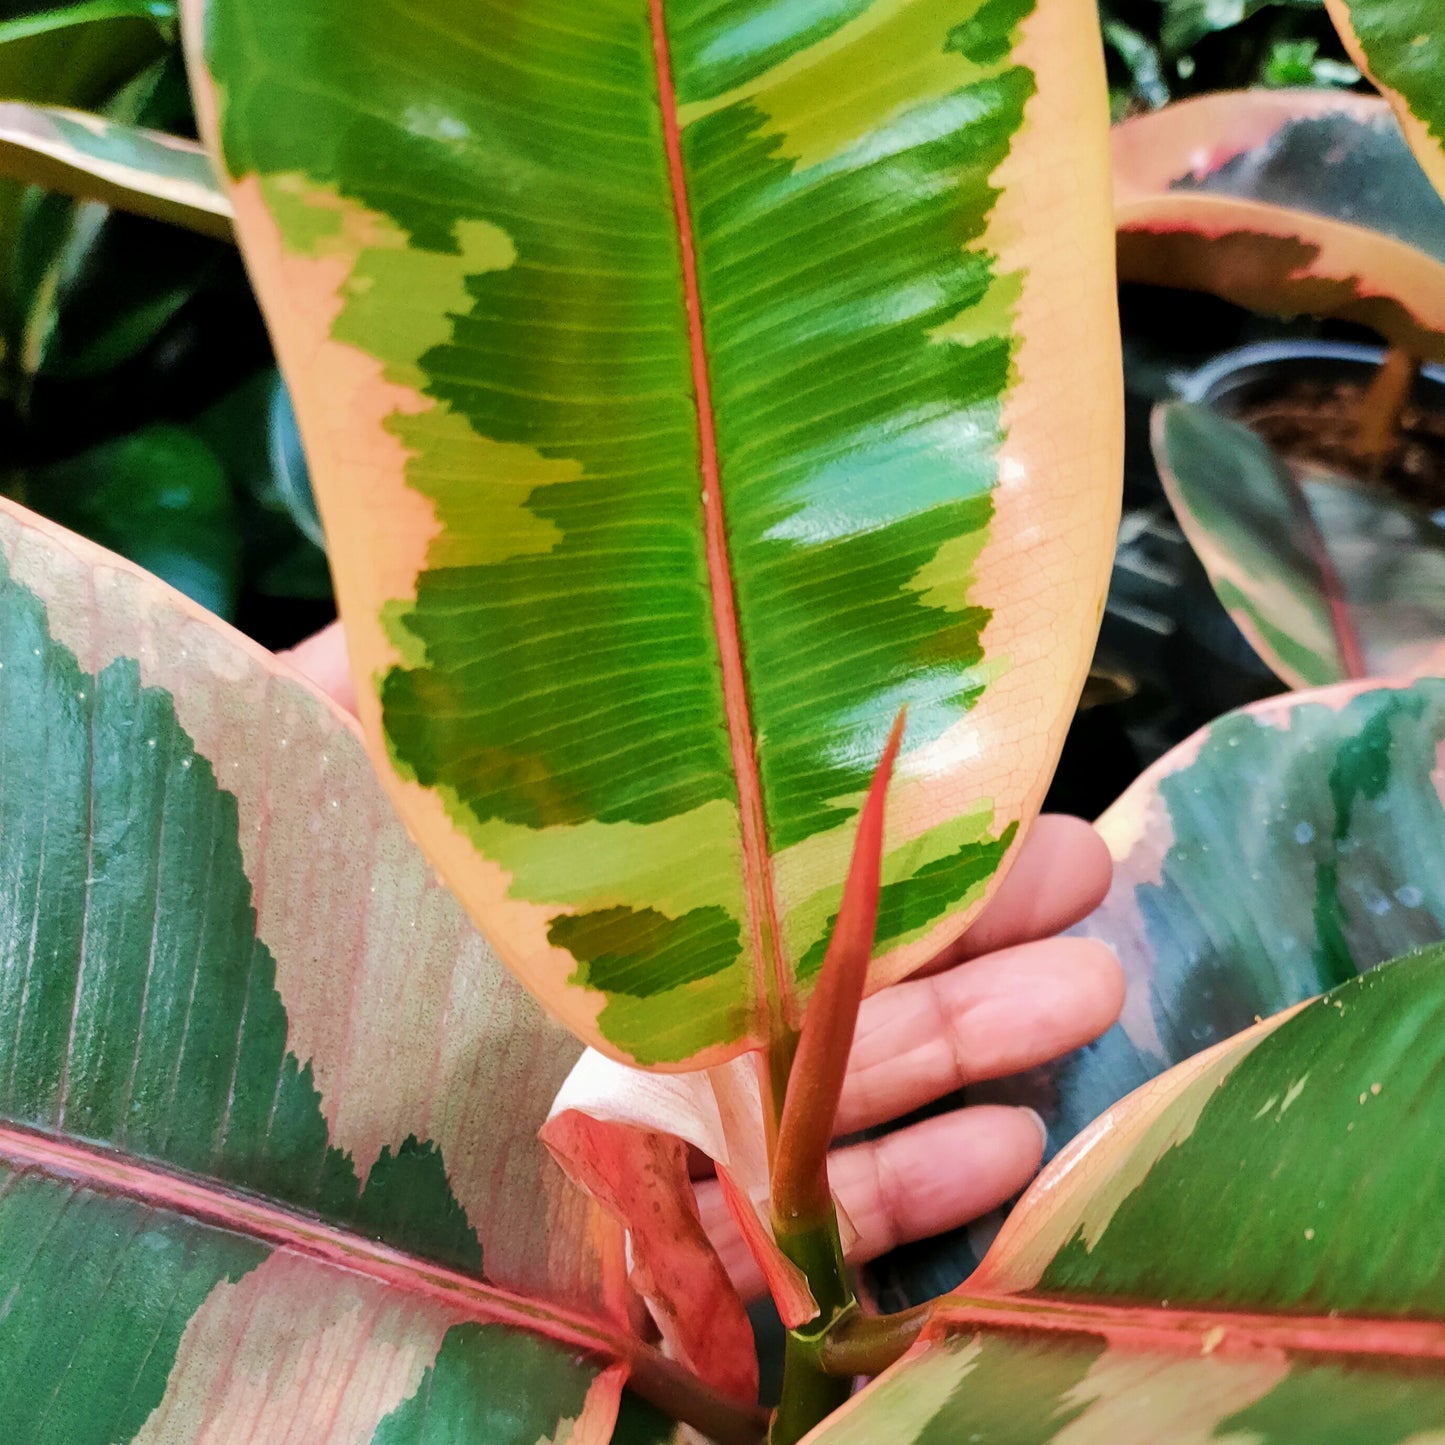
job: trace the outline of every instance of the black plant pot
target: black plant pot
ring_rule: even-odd
[[[1301,380],[1319,383],[1351,382],[1367,385],[1387,354],[1383,347],[1309,340],[1256,343],[1226,352],[1186,376],[1179,386],[1180,400],[1209,405],[1229,416],[1236,416],[1254,405],[1277,397]],[[1445,412],[1445,367],[1425,366],[1416,378],[1411,400],[1424,408]]]

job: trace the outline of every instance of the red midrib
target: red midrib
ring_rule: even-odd
[[[1316,565],[1346,680],[1358,680],[1368,676],[1362,644],[1345,588],[1323,532],[1314,515],[1298,474],[1286,460],[1281,459],[1279,469],[1282,481],[1288,492],[1296,523]]]
[[[362,1275],[408,1293],[429,1297],[449,1310],[478,1321],[512,1325],[608,1360],[633,1361],[646,1348],[605,1319],[501,1289],[461,1272],[437,1265],[321,1221],[205,1180],[170,1171],[106,1149],[7,1125],[0,1127],[0,1164],[21,1173],[33,1171],[100,1193],[125,1198]]]
[[[12,1125],[0,1125],[0,1167],[66,1181],[95,1193],[128,1199],[378,1282],[388,1288],[431,1300],[455,1319],[508,1326],[541,1336],[606,1365],[625,1364],[631,1386],[645,1399],[684,1422],[707,1418],[724,1430],[718,1439],[753,1441],[761,1436],[766,1417],[751,1403],[729,1399],[678,1363],[607,1318],[510,1291],[223,1185],[97,1146],[60,1138]]]
[[[955,1332],[971,1327],[1099,1336],[1122,1347],[1208,1355],[1258,1354],[1272,1349],[1349,1356],[1366,1355],[1445,1360],[1445,1322],[1341,1315],[1256,1314],[1225,1309],[1156,1307],[1076,1301],[1032,1295],[990,1297],[981,1295],[943,1299],[926,1330],[931,1335],[942,1329]]]
[[[762,1023],[776,1044],[778,1029],[793,1029],[791,979],[784,967],[767,842],[765,819],[720,488],[720,474],[712,398],[703,330],[695,249],[669,48],[664,21],[664,0],[649,0],[661,117],[682,265],[692,373],[698,423],[705,539],[714,625],[720,656],[726,718],[740,807],[744,873],[760,994],[769,1007]]]
[[[283,1249],[433,1301],[460,1317],[521,1328],[604,1359],[629,1362],[640,1385],[644,1373],[657,1382],[677,1373],[677,1367],[606,1319],[512,1292],[259,1199],[96,1146],[60,1139],[11,1125],[0,1126],[0,1164],[19,1173],[31,1171],[103,1194],[122,1197]],[[1125,1347],[1228,1356],[1280,1349],[1323,1354],[1445,1360],[1445,1322],[1346,1316],[1259,1315],[1224,1310],[1159,1308],[1080,1302],[1042,1296],[982,1296],[954,1296],[940,1302],[927,1332],[971,1327],[1099,1336]]]

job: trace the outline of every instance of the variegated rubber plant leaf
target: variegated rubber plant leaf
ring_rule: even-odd
[[[1088,666],[1117,519],[1121,430],[1107,169],[1107,99],[1096,17],[1090,0],[738,0],[405,1],[365,20],[341,0],[193,0],[185,19],[204,127],[221,158],[243,247],[293,396],[324,521],[367,732],[407,824],[509,964],[576,1031],[619,1060],[668,1069],[714,1064],[795,1029],[837,909],[858,805],[895,714],[907,703],[910,727],[890,806],[875,987],[916,967],[964,928],[1036,810]]]
[[[230,237],[230,203],[217,183],[209,158],[196,142],[69,109],[0,101],[0,175],[109,205],[211,235]]]
[[[940,1306],[913,1352],[807,1439],[809,1445],[942,1445],[1152,1445],[1164,1441],[1248,1441],[1252,1445],[1429,1445],[1445,1433],[1445,1225],[1438,1203],[1444,1180],[1445,1078],[1437,1042],[1445,1023],[1445,948],[1437,946],[1348,982],[1299,1010],[1277,1016],[1166,1074],[1115,1107],[1046,1171],[1010,1217],[979,1273]]]
[[[1222,717],[1156,763],[1097,821],[1116,861],[1112,887],[1103,905],[1074,932],[1105,941],[1123,963],[1128,987],[1120,1022],[1091,1046],[1030,1075],[969,1091],[969,1099],[1031,1105],[1048,1123],[1051,1152],[1071,1140],[1118,1101],[1171,1067],[1249,1027],[1403,953],[1445,941],[1445,680],[1425,677],[1407,686],[1356,683],[1285,694]],[[988,1235],[977,1230],[898,1253],[879,1283],[888,1303],[925,1299],[957,1286],[983,1258]]]
[[[629,1330],[617,1231],[562,1176],[534,1135],[579,1046],[512,981],[404,835],[350,721],[266,654],[132,566],[5,503],[0,512],[0,1303],[0,1363],[7,1439],[77,1445],[240,1439],[343,1445],[453,1440],[505,1445],[607,1440],[623,1376],[681,1378]],[[629,1395],[617,1441],[661,1440],[669,1426]]]
[[[1319,465],[1282,457],[1251,428],[1199,403],[1171,402],[1157,408],[1153,422],[1153,449],[1161,480],[1181,526],[1206,569],[1217,594],[1258,654],[1291,686],[1309,686],[1369,676],[1402,679],[1445,669],[1445,530],[1427,513],[1378,486],[1357,481]]]
[[[1379,87],[1393,107],[1411,147],[1438,190],[1445,196],[1445,17],[1435,0],[1324,0],[1348,51],[1362,70]]]
[[[1336,91],[1258,90],[1205,96],[1130,119],[1115,127],[1112,138],[1120,275],[1127,280],[1206,291],[1259,312],[1284,315],[1311,314],[1360,321],[1416,357],[1445,361],[1445,202],[1435,193],[1384,100]]]

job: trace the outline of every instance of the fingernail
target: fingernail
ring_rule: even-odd
[[[1041,1115],[1034,1109],[1026,1107],[1020,1107],[1017,1112],[1028,1117],[1036,1127],[1039,1133],[1042,1146],[1046,1151],[1049,1143],[1048,1127]]]

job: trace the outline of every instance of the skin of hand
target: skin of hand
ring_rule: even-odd
[[[882,1126],[971,1084],[1004,1077],[1049,1062],[1097,1038],[1116,1021],[1124,1001],[1124,974],[1110,949],[1096,940],[1056,936],[1094,910],[1109,889],[1113,860],[1094,827],[1074,817],[1040,816],[995,897],[963,938],[928,968],[866,1000],[860,1013],[835,1131],[839,1137]],[[835,1195],[858,1235],[849,1259],[862,1264],[894,1247],[959,1227],[1013,1197],[1038,1170],[1045,1145],[1044,1123],[1031,1109],[976,1104],[834,1151],[828,1168]],[[764,1293],[763,1277],[732,1222],[715,1179],[701,1177],[695,1185],[701,1219],[742,1294],[749,1299]],[[337,622],[281,656],[345,708],[356,710],[341,625]]]

